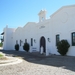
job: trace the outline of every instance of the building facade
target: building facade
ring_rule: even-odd
[[[18,43],[20,47],[19,51],[20,49],[20,51],[24,51],[23,48],[23,44],[26,42],[28,42],[30,46],[30,50],[28,51],[33,52],[35,52],[33,51],[39,52],[41,51],[41,47],[43,47],[43,52],[45,52],[47,56],[48,55],[50,54],[48,53],[55,54],[59,55],[59,52],[58,54],[56,43],[60,40],[65,39],[69,42],[70,46],[69,50],[67,54],[67,55],[71,56],[75,56],[75,5],[72,5],[68,6],[64,6],[62,7],[53,14],[50,17],[50,19],[46,19],[46,10],[41,10],[38,15],[39,17],[39,21],[38,23],[34,22],[29,22],[23,27],[19,27],[16,29],[10,28],[9,29],[7,25],[4,29],[4,36],[3,49],[6,50],[15,50],[14,46],[15,46],[16,43]]]

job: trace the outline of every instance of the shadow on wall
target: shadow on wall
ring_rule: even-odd
[[[6,50],[1,50],[1,52],[5,53],[7,55],[15,57],[17,56],[21,57],[25,60],[32,63],[45,65],[57,67],[62,67],[64,69],[70,70],[75,72],[75,57],[67,56],[61,56],[53,55],[49,56],[41,55],[38,53],[31,53],[20,51],[12,51],[14,50],[6,51],[8,50],[4,51]]]

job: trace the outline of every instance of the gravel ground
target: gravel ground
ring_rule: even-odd
[[[53,55],[46,57],[44,55],[40,55],[37,53],[32,53],[34,54],[30,53],[21,52],[13,51],[4,51],[0,50],[4,53],[6,53],[6,55],[11,56],[15,56],[21,59],[23,59],[23,62],[18,64],[6,66],[0,66],[0,75],[75,75],[75,57],[65,56],[59,56]]]

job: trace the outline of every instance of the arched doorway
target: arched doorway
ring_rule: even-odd
[[[46,41],[44,37],[42,36],[40,39],[40,50],[42,46],[44,48],[43,52],[46,52]]]

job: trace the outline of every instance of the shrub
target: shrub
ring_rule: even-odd
[[[4,46],[3,45],[3,43],[0,43],[0,47]]]
[[[62,40],[58,42],[57,47],[59,53],[64,56],[64,54],[65,56],[68,51],[68,49],[70,46],[67,40]]]
[[[18,51],[19,51],[19,44],[16,44],[15,46],[15,50]]]
[[[28,43],[24,43],[23,48],[24,50],[28,52],[29,50],[29,44]]]

